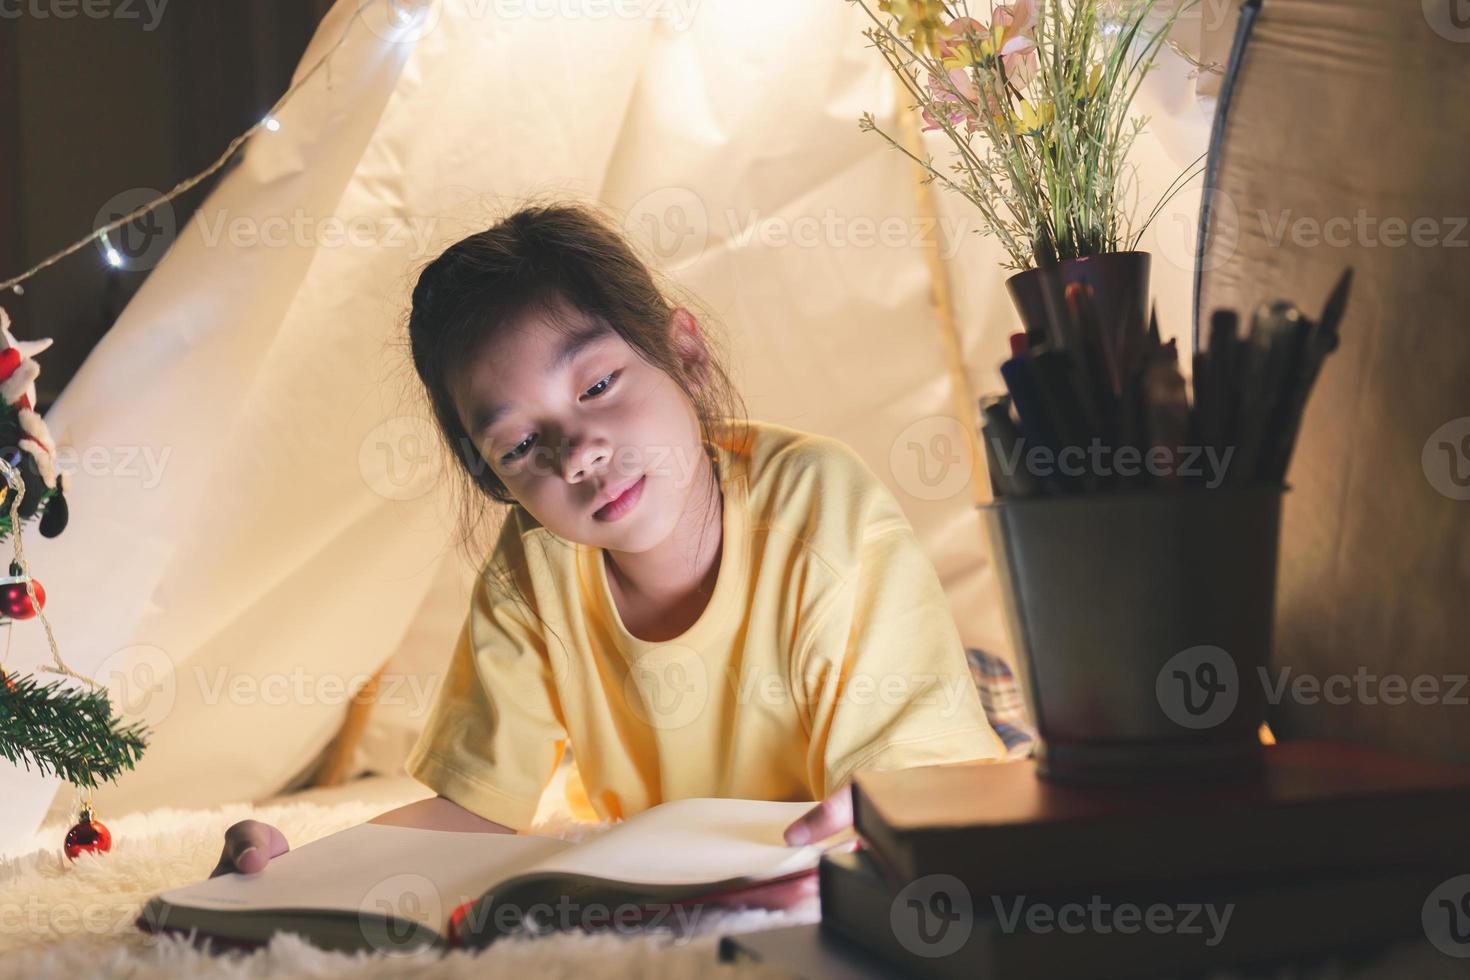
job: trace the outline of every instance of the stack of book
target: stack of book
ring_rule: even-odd
[[[1470,771],[1345,742],[1296,741],[1267,746],[1264,772],[1258,779],[1120,788],[1062,786],[1036,778],[1034,759],[858,773],[853,786],[855,824],[863,846],[856,852],[824,855],[819,866],[823,931],[848,941],[906,975],[925,977],[1140,977],[1227,966],[1249,966],[1378,947],[1402,937],[1420,937],[1450,956],[1470,956],[1470,836],[1464,829],[1470,806]]]

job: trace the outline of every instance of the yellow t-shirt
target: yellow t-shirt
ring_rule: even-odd
[[[894,496],[849,446],[837,440],[769,423],[724,423],[711,436],[723,498],[723,544],[713,595],[697,621],[675,640],[649,643],[624,628],[607,583],[603,550],[561,539],[514,506],[480,575],[443,684],[405,768],[410,775],[467,809],[515,829],[527,828],[569,741],[591,805],[603,819],[624,818],[663,801],[697,796],[792,800],[821,800],[857,770],[1005,757],[1004,746],[983,712],[940,581]],[[511,567],[537,617],[493,580],[492,568]]]

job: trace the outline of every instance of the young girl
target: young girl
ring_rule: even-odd
[[[940,582],[895,498],[855,453],[841,441],[743,418],[739,400],[700,323],[686,308],[672,305],[620,234],[586,207],[530,207],[450,247],[424,269],[413,293],[409,332],[413,362],[472,499],[509,505],[495,548],[483,567],[444,682],[406,769],[439,795],[374,818],[381,823],[523,832],[569,744],[592,808],[604,819],[623,818],[666,800],[700,796],[823,801],[786,831],[792,845],[823,839],[852,821],[847,785],[854,770],[1004,757],[1004,747],[983,712]],[[217,872],[258,870],[288,846],[278,831],[254,820],[231,826]]]

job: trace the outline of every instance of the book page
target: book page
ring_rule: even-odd
[[[822,849],[817,843],[794,848],[783,843],[783,830],[815,805],[810,802],[786,802],[740,799],[696,798],[663,802],[618,824],[599,836],[542,859],[525,869],[526,874],[569,874],[647,885],[694,885],[718,883],[737,879],[762,880],[815,867]]]
[[[505,878],[572,845],[568,841],[540,836],[447,831],[363,823],[295,848],[271,860],[264,870],[255,874],[231,873],[162,893],[162,899],[172,905],[231,911],[302,909],[378,914],[414,921],[440,932],[457,905],[476,898]]]

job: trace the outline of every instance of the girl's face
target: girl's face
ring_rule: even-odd
[[[481,346],[451,389],[462,425],[482,457],[514,497],[541,525],[568,540],[624,552],[645,551],[668,538],[696,490],[703,492],[709,464],[694,407],[682,389],[666,373],[647,362],[613,330],[596,319],[577,312],[572,330],[558,329],[539,314],[526,317]],[[680,308],[669,321],[676,347],[692,366],[704,361],[705,350],[692,315]],[[603,506],[626,489],[632,492],[611,509]]]

